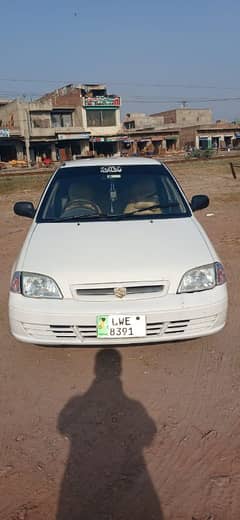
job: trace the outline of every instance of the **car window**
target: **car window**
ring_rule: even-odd
[[[175,180],[163,165],[129,165],[119,166],[87,166],[61,167],[53,178],[44,196],[37,215],[37,222],[52,221],[68,221],[86,219],[97,220],[126,219],[162,218],[176,218],[190,216],[191,212]]]

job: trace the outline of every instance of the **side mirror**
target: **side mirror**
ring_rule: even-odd
[[[208,207],[209,203],[209,199],[208,196],[204,195],[197,195],[193,196],[190,204],[191,206],[192,211],[194,212],[198,210],[204,209],[204,208]]]
[[[33,202],[22,201],[18,201],[20,202],[15,203],[14,208],[13,208],[16,215],[17,215],[30,218],[34,218],[35,213],[36,211],[32,203]]]

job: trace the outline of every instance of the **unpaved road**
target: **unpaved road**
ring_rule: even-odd
[[[9,334],[7,316],[7,298],[10,269],[28,228],[29,221],[13,215],[12,204],[19,199],[37,198],[38,193],[13,193],[0,196],[1,225],[0,229],[1,273],[0,427],[0,520],[225,520],[240,520],[240,261],[240,180],[232,178],[228,169],[209,175],[205,169],[191,175],[189,164],[183,176],[183,165],[173,167],[187,194],[206,192],[211,196],[211,207],[199,213],[198,217],[213,241],[226,267],[229,286],[230,305],[228,323],[224,331],[212,337],[185,342],[115,349],[101,352],[94,348],[53,348],[39,347],[18,343]]]

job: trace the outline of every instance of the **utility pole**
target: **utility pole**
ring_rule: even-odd
[[[32,167],[31,166],[30,149],[30,130],[29,113],[28,108],[25,108],[26,123],[25,128],[25,147],[26,151],[27,163],[28,168]]]

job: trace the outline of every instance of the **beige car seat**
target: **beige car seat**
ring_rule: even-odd
[[[142,210],[141,214],[161,214],[161,208],[150,208],[159,203],[159,199],[156,185],[155,181],[151,178],[145,178],[139,183],[133,184],[133,185],[130,191],[130,200],[124,209],[124,213],[130,213],[135,211]]]

